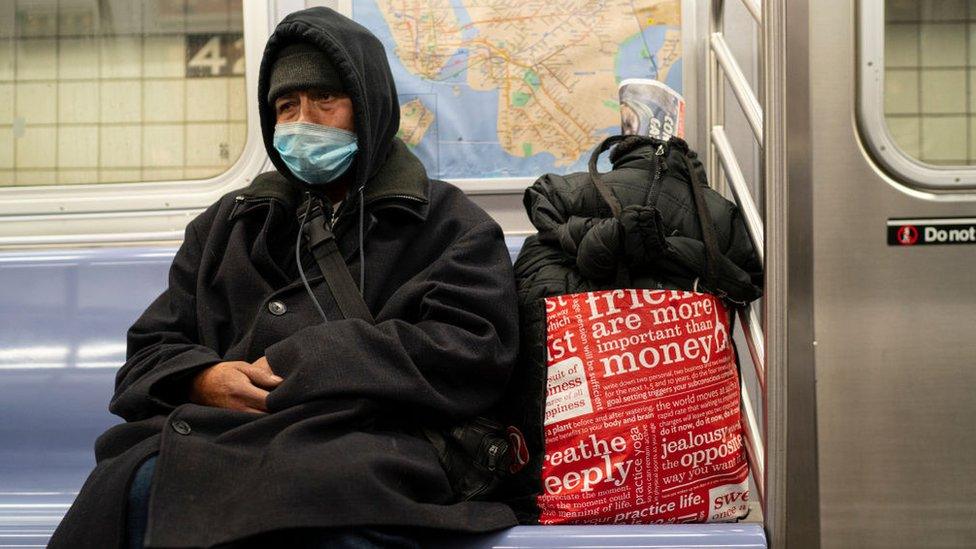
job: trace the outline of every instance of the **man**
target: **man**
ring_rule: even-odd
[[[432,445],[416,433],[419,428],[455,424],[485,411],[499,399],[509,377],[517,346],[517,308],[511,264],[499,226],[452,185],[428,179],[422,165],[395,136],[400,121],[397,94],[381,43],[363,27],[326,8],[314,8],[290,15],[280,23],[267,44],[259,75],[258,98],[266,149],[278,172],[260,175],[247,189],[226,195],[191,222],[170,271],[169,287],[129,329],[127,361],[119,373],[110,410],[128,421],[105,432],[96,443],[96,467],[52,540],[51,547],[129,547],[270,546],[410,546],[416,528],[479,532],[514,525],[512,510],[499,503],[457,501]],[[299,230],[313,219],[315,206],[328,213],[333,202],[339,206],[332,225],[340,251],[376,323],[343,316]]]

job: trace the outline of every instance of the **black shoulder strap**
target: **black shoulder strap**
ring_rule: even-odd
[[[344,318],[359,318],[373,325],[374,319],[359,291],[337,246],[335,237],[326,220],[325,214],[318,210],[318,215],[313,215],[307,224],[308,245],[315,259]]]
[[[610,208],[613,217],[619,218],[622,210],[621,204],[608,185],[603,181],[601,176],[598,171],[597,166],[600,155],[627,136],[621,135],[614,135],[607,138],[596,147],[591,155],[588,165],[589,174],[592,182],[601,196]]]
[[[709,291],[718,292],[718,269],[720,253],[715,228],[711,214],[706,204],[703,189],[704,185],[699,178],[698,166],[694,163],[687,153],[683,153],[682,157],[690,177],[691,194],[696,208],[706,254],[705,271],[706,285]]]

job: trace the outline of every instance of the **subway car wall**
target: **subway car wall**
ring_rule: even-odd
[[[501,224],[513,260],[532,227],[522,207],[522,193],[540,174],[584,171],[593,145],[620,131],[619,83],[630,78],[655,79],[685,99],[684,135],[705,160],[711,184],[730,197],[746,194],[757,206],[759,238],[766,237],[767,298],[736,326],[744,389],[758,428],[766,474],[752,480],[753,508],[747,522],[735,524],[580,527],[517,527],[487,536],[435,540],[444,546],[958,547],[976,547],[976,452],[968,420],[976,410],[974,383],[976,292],[971,238],[928,242],[926,234],[968,234],[976,224],[976,102],[972,101],[976,5],[964,0],[692,0],[479,2],[464,0],[9,0],[0,2],[0,547],[43,547],[94,466],[94,439],[120,419],[107,411],[129,326],[167,285],[167,271],[189,220],[218,198],[271,169],[258,126],[256,78],[264,44],[279,19],[302,8],[326,4],[365,25],[385,44],[398,89],[401,115],[399,136],[433,176],[456,184]],[[793,421],[780,413],[790,401]]]

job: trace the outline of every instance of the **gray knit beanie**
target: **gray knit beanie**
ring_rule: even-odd
[[[296,89],[321,88],[327,91],[342,91],[343,87],[339,73],[333,64],[321,50],[309,43],[297,43],[285,47],[280,51],[272,67],[269,80],[268,102],[272,104],[279,97]]]

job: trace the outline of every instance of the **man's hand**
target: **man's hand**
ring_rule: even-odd
[[[197,404],[257,413],[267,413],[266,399],[270,391],[284,380],[273,373],[265,356],[252,363],[240,361],[221,362],[202,371],[193,378],[190,389],[190,401]]]

